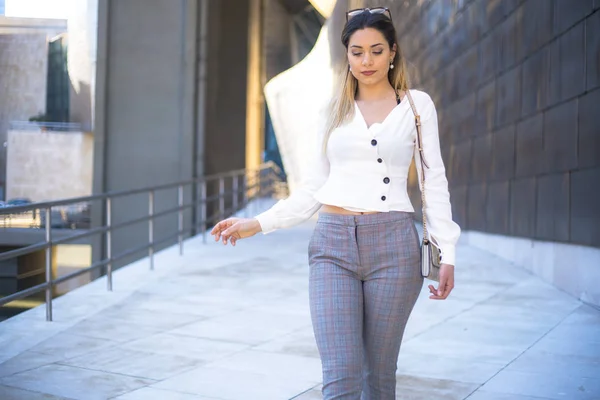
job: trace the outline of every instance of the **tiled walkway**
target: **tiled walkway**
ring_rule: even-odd
[[[252,400],[320,399],[321,368],[310,324],[307,294],[307,246],[314,220],[299,227],[242,241],[234,248],[195,238],[186,242],[184,256],[180,257],[175,247],[158,254],[155,272],[149,272],[145,259],[116,272],[113,293],[106,292],[104,278],[55,300],[54,322],[45,322],[43,306],[0,323],[0,400],[79,399],[163,400],[221,399]],[[578,301],[507,262],[461,244],[458,253],[457,285],[450,300],[443,302],[430,301],[425,287],[409,322],[398,364],[397,399],[462,399],[479,400],[600,399],[600,312]]]

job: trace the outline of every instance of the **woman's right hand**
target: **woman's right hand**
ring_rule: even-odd
[[[211,235],[215,236],[215,241],[219,241],[222,240],[224,245],[229,241],[234,247],[237,241],[237,240],[250,237],[261,231],[261,226],[257,219],[251,218],[252,219],[244,218],[228,218],[216,224],[214,228],[211,231]]]

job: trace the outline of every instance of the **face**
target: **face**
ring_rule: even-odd
[[[396,51],[396,45],[390,48],[387,41],[381,32],[373,28],[365,28],[357,31],[350,37],[347,54],[351,72],[360,83],[372,85],[379,82],[383,79],[387,79],[390,64],[394,58]]]

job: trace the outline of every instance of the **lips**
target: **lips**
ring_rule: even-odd
[[[366,76],[370,76],[374,74],[377,71],[365,71],[361,72],[361,73]]]

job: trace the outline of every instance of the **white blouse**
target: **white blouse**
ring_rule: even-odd
[[[407,192],[407,177],[413,154],[419,160],[415,147],[416,131],[414,115],[406,96],[381,123],[375,123],[368,127],[356,103],[354,119],[332,131],[327,146],[327,152],[323,152],[323,138],[317,141],[319,145],[313,155],[312,168],[299,186],[287,199],[281,200],[268,210],[256,216],[264,234],[283,228],[291,227],[309,219],[323,204],[332,205],[353,211],[396,211],[415,212]],[[424,156],[430,168],[425,168],[426,213],[429,233],[441,249],[443,263],[455,265],[455,246],[462,230],[452,219],[448,184],[440,149],[437,115],[434,103],[427,93],[412,89],[410,92],[420,117]],[[417,170],[420,178],[421,171],[418,163]]]

